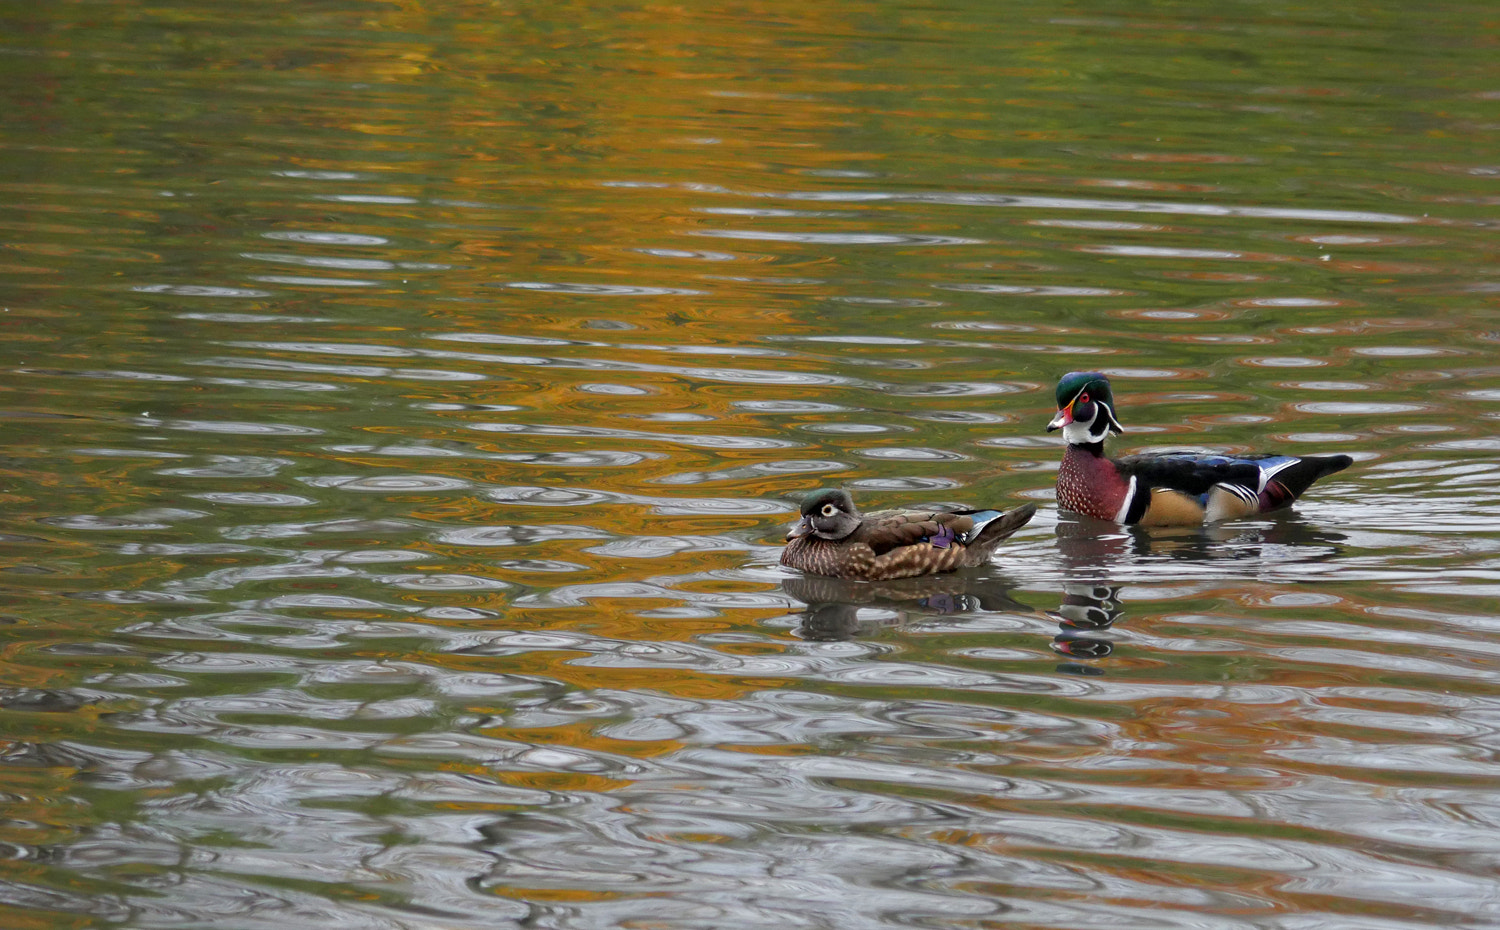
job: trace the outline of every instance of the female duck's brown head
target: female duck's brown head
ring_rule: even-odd
[[[824,540],[839,540],[851,535],[860,525],[863,518],[855,506],[849,493],[843,490],[832,489],[818,492],[804,501],[800,508],[801,518],[786,535],[789,540],[811,535]]]

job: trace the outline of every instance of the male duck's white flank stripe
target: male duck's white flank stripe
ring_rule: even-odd
[[[1122,504],[1113,518],[1115,522],[1122,523],[1127,522],[1127,518],[1136,493],[1137,483],[1137,477],[1132,475],[1129,480]]]

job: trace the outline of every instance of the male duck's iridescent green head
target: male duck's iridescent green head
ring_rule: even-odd
[[[1071,444],[1102,443],[1111,430],[1120,435],[1124,431],[1116,418],[1113,408],[1114,402],[1108,377],[1100,372],[1070,372],[1061,378],[1057,387],[1056,398],[1059,412],[1048,425],[1048,432],[1063,428],[1065,439]]]

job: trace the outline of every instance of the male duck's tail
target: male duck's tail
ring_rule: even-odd
[[[1349,467],[1354,460],[1347,454],[1303,456],[1293,464],[1275,472],[1262,496],[1270,499],[1263,503],[1262,509],[1272,509],[1289,504],[1300,497],[1313,483],[1324,477]],[[1279,484],[1279,489],[1272,487]],[[1286,493],[1275,493],[1279,490]]]

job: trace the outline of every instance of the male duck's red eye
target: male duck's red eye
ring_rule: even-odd
[[[1085,404],[1089,402],[1090,398],[1087,392],[1084,392],[1079,395],[1076,402]]]

